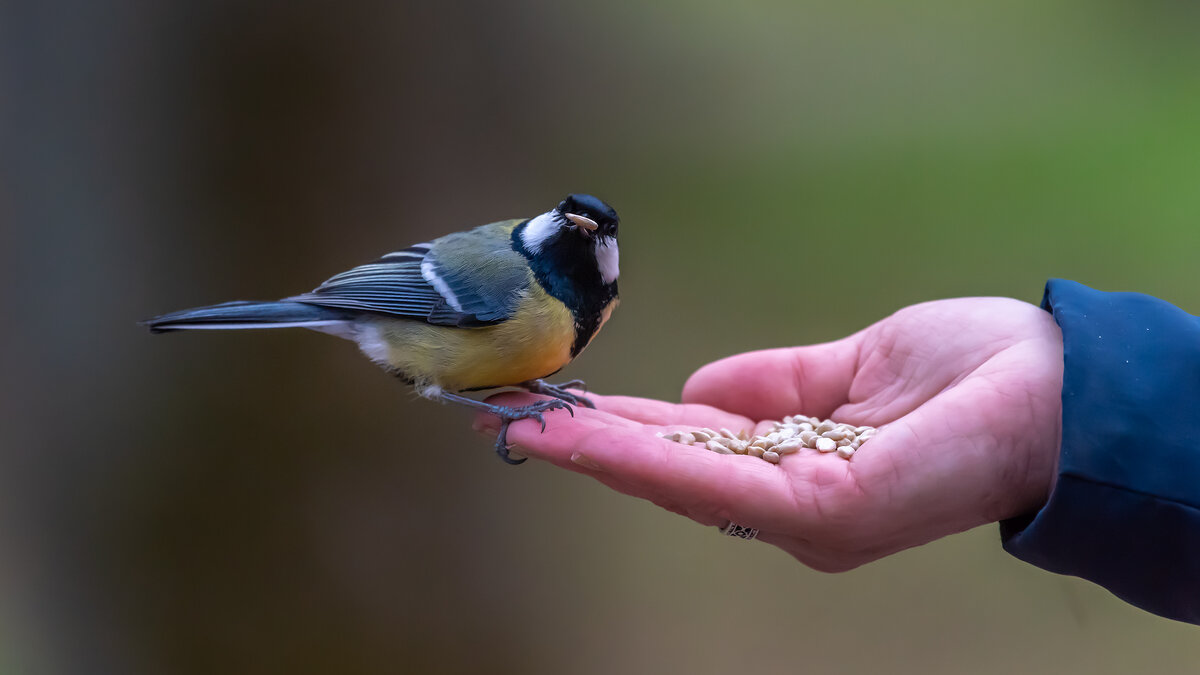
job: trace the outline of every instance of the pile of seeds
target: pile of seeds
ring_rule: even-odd
[[[802,449],[811,449],[823,453],[835,453],[848,461],[860,447],[879,431],[875,427],[851,425],[799,415],[785,417],[782,421],[773,423],[773,430],[766,435],[751,437],[747,431],[733,432],[724,428],[717,431],[707,428],[658,434],[660,437],[686,445],[701,444],[709,450],[722,454],[741,454],[759,457],[771,463],[779,463],[783,455],[798,452]]]

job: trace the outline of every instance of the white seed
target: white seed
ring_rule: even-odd
[[[728,447],[737,454],[747,454],[749,445],[748,442],[738,439],[730,439]]]
[[[819,434],[823,434],[834,429],[836,425],[829,420],[824,420],[815,427],[815,431]]]
[[[722,436],[729,438],[737,438],[737,435],[733,433],[733,432],[726,428],[721,428],[719,431]]]
[[[803,442],[798,439],[791,439],[774,447],[773,451],[780,455],[798,452],[804,446]]]
[[[750,447],[756,447],[765,450],[775,444],[767,437],[759,437],[749,443]]]
[[[831,439],[835,441],[841,440],[846,437],[845,431],[841,429],[836,428],[825,432],[821,434],[823,437]]]
[[[822,437],[817,439],[815,446],[817,450],[824,453],[833,452],[837,447],[836,441],[831,439]]]
[[[841,457],[845,459],[849,459],[855,453],[855,449],[849,446],[845,446],[837,448],[837,454]]]
[[[878,429],[868,428],[862,432],[858,434],[858,438],[863,441],[865,441],[870,438],[874,436]]]
[[[694,444],[696,440],[693,434],[689,432],[680,432],[679,435],[678,442],[688,445]]]
[[[764,454],[764,450],[760,447],[756,446],[749,446],[746,452],[746,454],[761,458]]]
[[[856,450],[860,447],[863,442],[861,439],[857,438],[851,442],[850,447]]]
[[[704,446],[709,450],[721,454],[734,454],[732,450],[714,440],[709,440]]]
[[[848,446],[852,444],[854,439],[847,437],[836,441],[837,446],[840,447]]]
[[[813,431],[815,428],[813,424],[809,422],[804,422],[800,424],[799,423],[798,427],[800,431]]]
[[[706,443],[712,439],[713,435],[708,433],[703,430],[697,430],[691,432],[696,442]]]
[[[762,458],[767,461],[776,464],[780,463],[781,455],[773,451],[768,451],[763,453]]]
[[[815,431],[804,431],[800,433],[799,438],[806,447],[814,448],[816,440],[819,436]]]

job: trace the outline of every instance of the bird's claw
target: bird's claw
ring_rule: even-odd
[[[586,393],[587,389],[586,383],[580,379],[574,379],[555,385],[550,385],[562,389],[573,388],[580,389]]]
[[[582,380],[575,379],[557,385],[548,383],[542,380],[534,380],[522,385],[531,392],[549,396],[571,403],[594,409],[595,405],[586,397],[569,392],[567,388],[577,388],[587,392],[586,385]]]
[[[546,421],[543,413],[556,409],[566,409],[573,417],[574,413],[570,404],[563,400],[555,399],[549,399],[525,406],[517,407],[498,406],[493,411],[501,420],[501,425],[495,445],[496,452],[503,461],[511,465],[517,465],[525,462],[524,458],[518,460],[512,459],[509,455],[507,440],[507,432],[510,424],[515,421],[523,419],[536,419],[540,424],[542,433],[546,428]]]

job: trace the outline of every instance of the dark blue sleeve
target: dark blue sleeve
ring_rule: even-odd
[[[1089,579],[1138,607],[1174,619],[1200,624],[1200,319],[1168,303],[1142,294],[1099,292],[1072,281],[1052,280],[1047,284],[1043,304],[1063,330],[1064,372],[1062,399],[1062,439],[1056,483],[1047,503],[1036,513],[1000,523],[1004,548],[1018,558],[1050,571]]]

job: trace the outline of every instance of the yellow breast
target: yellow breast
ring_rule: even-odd
[[[496,325],[477,328],[460,328],[432,325],[413,320],[381,318],[364,325],[365,338],[359,338],[363,351],[375,360],[397,371],[420,386],[434,385],[450,391],[458,391],[506,386],[548,376],[559,370],[571,360],[571,349],[575,336],[574,318],[565,305],[546,293],[534,282],[525,291],[512,318]]]

